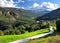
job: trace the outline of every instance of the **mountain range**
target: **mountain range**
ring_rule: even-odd
[[[52,11],[46,14],[45,14],[42,16],[37,17],[36,20],[53,20],[60,19],[60,8],[57,9]]]
[[[6,19],[11,19],[11,20],[19,20],[19,21],[31,21],[35,19],[37,20],[56,20],[56,19],[60,19],[60,8],[57,9],[52,11],[49,11],[44,9],[44,10],[43,9],[27,10],[26,9],[21,9],[21,8],[2,8],[2,7],[0,7],[0,15],[1,17],[0,17],[0,20],[6,20]],[[11,17],[9,18],[9,17]],[[5,19],[5,18],[7,18]],[[12,19],[11,18],[12,18]]]
[[[40,9],[39,10],[26,10],[26,9],[22,9],[22,8],[7,8],[7,7],[5,8],[0,7],[0,15],[1,17],[0,18],[1,20],[4,20],[5,19],[6,20],[6,19],[9,19],[8,17],[10,17],[11,18],[11,20],[16,20],[16,19],[21,21],[31,21],[36,18],[36,17],[41,16],[49,12],[49,11],[46,10],[40,10]],[[4,19],[2,19],[3,17]],[[5,19],[5,18],[7,18]]]

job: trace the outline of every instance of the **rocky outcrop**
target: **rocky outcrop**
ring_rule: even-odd
[[[2,11],[0,11],[0,14],[2,14]]]
[[[18,18],[19,16],[20,15],[16,12],[10,11],[1,11],[0,9],[0,14],[2,14],[6,16],[12,16]]]
[[[19,14],[15,12],[11,12],[13,11],[9,12],[9,14],[17,18],[19,17]]]

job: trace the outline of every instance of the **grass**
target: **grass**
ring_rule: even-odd
[[[48,36],[41,38],[33,40],[31,40],[24,43],[60,43],[60,33],[55,32],[55,33],[49,36]]]
[[[24,43],[60,43],[60,33],[59,32],[54,32],[54,33],[48,36],[46,36],[42,38],[37,39],[28,41]],[[56,31],[56,27],[54,25],[54,30]]]
[[[47,29],[40,29],[42,30],[38,30],[34,32],[29,32],[31,33],[28,32],[24,34],[18,35],[12,35],[0,36],[0,43],[6,43],[17,40],[23,39],[27,37],[36,36],[34,35],[45,33],[50,31]]]

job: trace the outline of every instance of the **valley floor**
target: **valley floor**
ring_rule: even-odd
[[[41,38],[33,40],[31,40],[24,43],[60,43],[60,33],[56,32],[52,34],[52,35]]]
[[[50,31],[47,29],[40,29],[42,30],[38,30],[34,32],[29,32],[31,33],[28,32],[24,34],[18,35],[12,35],[0,36],[0,43],[7,43],[13,41],[22,39],[33,36],[40,34],[42,34]]]
[[[12,42],[9,43],[23,43],[27,41],[35,39],[46,36],[47,35],[49,35],[53,33],[54,31],[52,26],[50,26],[50,32],[41,34],[34,36],[27,38],[20,40]]]

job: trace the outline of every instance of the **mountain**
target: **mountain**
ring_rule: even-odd
[[[52,11],[46,14],[45,14],[42,16],[37,17],[36,20],[54,20],[58,18],[60,19],[60,8],[57,9]]]
[[[32,20],[39,16],[41,16],[49,12],[50,11],[39,9],[33,10],[29,10],[18,8],[6,8],[8,7],[4,8],[0,7],[0,17],[1,15],[0,19],[2,20],[8,20],[6,19],[10,20],[10,18],[13,22],[14,20],[17,21],[15,20],[24,21],[34,21]],[[3,16],[3,19],[2,18]],[[8,17],[9,17],[9,18],[8,19]]]
[[[27,10],[15,8],[4,8],[0,7],[0,17],[1,15],[0,19],[3,20],[5,20],[11,18],[11,20],[14,19],[14,20],[25,21],[31,21],[36,17],[27,11]]]
[[[38,9],[35,9],[37,10],[28,10],[29,14],[30,12],[34,17],[35,15],[35,18],[39,16],[41,16],[51,11],[45,10],[40,9],[42,10]]]

